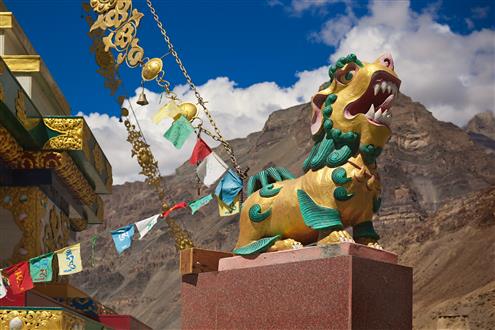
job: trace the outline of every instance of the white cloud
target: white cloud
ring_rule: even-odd
[[[250,133],[261,130],[269,114],[276,110],[307,102],[317,89],[319,85],[327,79],[327,66],[313,70],[301,72],[297,74],[298,79],[294,85],[287,88],[283,88],[272,82],[261,82],[245,88],[236,87],[236,83],[225,77],[220,77],[210,80],[203,85],[198,87],[203,97],[208,101],[207,105],[222,133],[226,139],[244,137]],[[124,125],[118,122],[118,118],[109,116],[105,114],[91,113],[85,117],[97,140],[104,151],[113,167],[114,181],[117,184],[128,181],[143,180],[143,176],[138,174],[140,169],[135,158],[130,159],[131,151],[131,145],[126,141],[127,135]],[[165,120],[156,126],[151,120],[152,115],[168,100],[163,96],[160,103],[160,95],[146,90],[149,105],[143,107],[136,105],[137,95],[129,100],[132,105],[147,140],[158,162],[162,174],[171,174],[181,164],[189,158],[194,144],[194,138],[190,138],[184,147],[180,150],[175,149],[170,142],[163,138],[163,134],[171,124],[171,120]],[[175,87],[174,91],[183,101],[191,101],[195,98],[185,85]],[[206,117],[202,115],[203,121],[207,123]],[[214,145],[214,141],[208,140],[209,144]],[[123,106],[130,108],[127,102]],[[135,94],[141,92],[140,87]],[[209,124],[205,124],[205,128],[209,128]]]
[[[337,18],[346,31],[336,37],[324,36],[335,28],[330,24],[324,25],[319,37],[322,42],[336,46],[336,52],[330,56],[333,63],[339,56],[354,52],[363,60],[371,61],[387,50],[393,53],[397,70],[402,80],[402,91],[423,104],[439,119],[462,125],[476,113],[488,110],[493,111],[495,107],[495,66],[495,31],[484,29],[463,36],[452,32],[449,26],[435,22],[435,11],[433,7],[420,13],[413,12],[407,1],[377,1],[370,4],[368,15],[359,19],[353,17],[352,9],[346,9],[348,20],[344,16]],[[327,66],[324,62],[321,68],[298,73],[296,84],[285,89],[272,82],[260,82],[245,88],[238,88],[235,82],[226,77],[220,77],[210,80],[199,88],[226,139],[243,137],[254,131],[260,130],[271,112],[308,101],[321,83],[327,80]],[[85,117],[88,123],[113,166],[115,183],[143,179],[136,160],[130,158],[130,146],[126,139],[127,135],[124,127],[116,117],[93,113]],[[189,157],[194,143],[193,138],[180,150],[176,150],[162,135],[172,122],[166,121],[158,125],[153,124],[150,119],[153,113],[160,107],[158,94],[146,91],[150,105],[144,107],[134,106],[144,132],[158,161],[162,174],[169,174]],[[312,2],[295,0],[292,4],[294,10],[301,11],[342,1],[320,1]],[[177,86],[174,90],[185,102],[194,100],[193,94],[184,86]],[[138,96],[134,96],[130,101],[134,105]],[[162,104],[167,100],[163,97]]]

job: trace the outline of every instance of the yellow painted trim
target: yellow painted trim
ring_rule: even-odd
[[[2,58],[12,72],[40,72],[41,66],[41,59],[39,55],[3,55]]]
[[[13,19],[12,12],[0,12],[0,28],[3,29],[9,29],[13,27]]]

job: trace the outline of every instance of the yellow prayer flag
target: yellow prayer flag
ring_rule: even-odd
[[[163,106],[153,115],[152,119],[153,123],[157,124],[165,118],[167,117],[174,118],[179,114],[181,110],[175,102],[174,100],[173,100]]]
[[[74,274],[82,271],[83,268],[80,253],[80,243],[78,243],[65,248],[60,250],[56,251],[58,261],[59,271],[59,275],[65,275]]]
[[[240,210],[240,206],[239,195],[237,195],[234,200],[232,204],[232,205],[229,206],[224,203],[221,199],[216,196],[219,208],[219,212],[220,216],[228,216],[237,214]]]

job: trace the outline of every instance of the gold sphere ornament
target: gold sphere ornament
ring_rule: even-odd
[[[179,105],[180,113],[180,115],[184,116],[187,120],[191,121],[192,119],[196,117],[197,113],[197,107],[195,104],[188,102],[184,102]]]
[[[163,68],[163,63],[161,59],[159,58],[152,58],[147,61],[143,66],[142,71],[142,79],[147,81],[155,79],[162,70]]]

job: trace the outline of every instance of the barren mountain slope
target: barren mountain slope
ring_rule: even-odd
[[[412,238],[411,228],[440,219],[438,215],[433,215],[448,200],[456,198],[452,205],[461,204],[468,194],[495,185],[495,157],[486,153],[461,129],[452,124],[437,121],[421,104],[413,102],[406,96],[401,95],[394,108],[393,136],[378,160],[383,184],[383,204],[380,214],[382,221],[378,226],[386,248],[402,253],[404,262],[415,267],[415,277],[418,282],[443,287],[445,280],[430,272],[430,262],[425,256],[436,252],[400,245]],[[158,225],[141,241],[134,241],[132,248],[118,257],[108,231],[158,213],[160,204],[154,192],[142,182],[134,182],[114,187],[113,195],[106,197],[106,227],[94,227],[80,235],[85,255],[90,254],[88,239],[94,232],[99,234],[95,257],[95,267],[87,266],[84,272],[72,278],[75,284],[122,313],[130,313],[158,329],[179,328],[179,283],[177,254],[165,224]],[[249,166],[251,175],[269,165],[285,166],[298,175],[302,174],[301,165],[312,144],[308,131],[311,110],[307,104],[272,113],[262,131],[231,142],[242,166]],[[193,216],[185,209],[174,213],[174,218],[191,232],[197,246],[228,251],[233,247],[238,231],[236,217],[219,218],[216,203],[212,202]],[[198,199],[193,168],[187,163],[176,170],[176,175],[163,178],[163,184],[175,201]],[[458,245],[478,252],[487,248],[481,228],[469,226],[477,239],[467,242],[463,240],[445,239],[441,232],[424,230],[421,247],[431,244],[438,251],[458,251]],[[440,290],[424,290],[415,288],[415,311],[441,308],[440,302],[459,297]],[[488,266],[459,286],[465,288],[464,295],[473,294],[491,282],[486,280]],[[460,224],[452,235],[464,229],[472,219],[460,215],[446,218],[446,223],[453,221]],[[458,262],[453,264],[454,269],[465,270],[473,263],[469,258],[459,258]],[[451,257],[447,254],[438,252],[436,262],[440,265]],[[416,326],[423,326],[432,320],[415,316]]]

